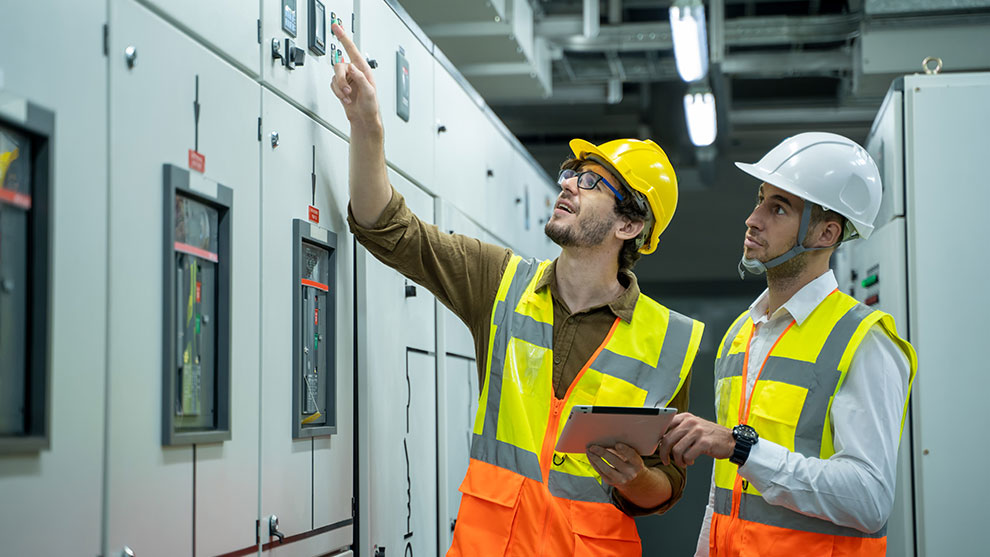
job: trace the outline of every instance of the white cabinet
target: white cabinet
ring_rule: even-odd
[[[108,551],[116,551],[125,545],[142,555],[173,555],[190,553],[196,547],[209,552],[239,549],[255,543],[251,526],[257,515],[258,379],[258,143],[256,135],[259,86],[144,7],[127,0],[112,3],[110,52],[120,53],[132,46],[139,55],[131,67],[122,56],[111,56],[110,127],[111,173],[109,204],[109,375],[107,475]],[[189,149],[197,148],[205,157],[205,178],[233,189],[231,325],[231,440],[202,446],[162,447],[162,359],[163,194],[163,163],[188,168]],[[193,107],[198,75],[200,112],[197,125]],[[194,538],[194,516],[199,524]]]
[[[105,19],[106,0],[89,0],[67,3],[45,0],[4,4],[0,24],[0,112],[10,122],[8,108],[27,101],[55,114],[50,206],[55,217],[50,238],[52,268],[50,298],[50,428],[48,448],[39,452],[0,455],[0,552],[11,555],[95,555],[101,553],[101,504],[103,488],[107,299],[107,61],[102,55],[100,28]],[[61,48],[55,68],[27,52],[38,41],[40,22],[59,31],[49,35]]]
[[[262,95],[263,117],[268,135],[262,142],[262,231],[261,278],[262,282],[261,401],[261,513],[264,524],[272,513],[279,518],[279,529],[287,538],[334,526],[317,536],[322,548],[337,548],[353,543],[352,517],[354,428],[353,418],[353,249],[346,223],[348,165],[348,146],[343,140],[269,91]],[[326,335],[335,345],[335,367],[332,379],[327,369],[320,378],[336,391],[334,408],[320,408],[336,425],[336,434],[293,439],[293,382],[303,379],[293,367],[293,328],[294,250],[293,221],[302,220],[315,236],[336,234],[335,262],[330,270],[335,279],[335,312]],[[272,555],[307,555],[307,544],[295,542],[283,547],[273,544]],[[318,211],[318,224],[310,220],[310,205]],[[273,148],[269,136],[277,132],[279,145]],[[265,528],[262,533],[262,543],[271,541]]]

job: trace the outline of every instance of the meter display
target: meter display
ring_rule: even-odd
[[[179,167],[165,165],[165,271],[163,399],[163,444],[171,445],[229,440],[230,284],[230,231],[232,190]]]
[[[51,150],[50,142],[54,129],[54,114],[26,102],[23,120],[13,121],[0,114],[0,452],[32,452],[48,448],[50,425],[50,358],[48,349],[50,336],[50,284],[49,207]]]
[[[326,10],[322,0],[309,0],[309,49],[316,55],[324,55],[326,52]]]
[[[298,438],[328,435],[336,432],[335,411],[335,292],[336,234],[309,222],[296,219],[293,223],[294,250],[293,311],[293,437]]]

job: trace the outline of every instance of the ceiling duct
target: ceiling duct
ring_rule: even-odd
[[[534,30],[534,12],[528,0],[402,0],[401,5],[413,18],[434,43],[483,97],[490,102],[503,98],[544,98],[552,94],[550,45],[547,41],[536,37]]]

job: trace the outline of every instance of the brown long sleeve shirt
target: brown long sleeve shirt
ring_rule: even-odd
[[[379,260],[429,290],[467,325],[473,336],[480,384],[484,382],[492,307],[503,274],[512,254],[511,250],[460,235],[443,233],[435,226],[420,220],[407,206],[402,195],[393,189],[392,198],[375,224],[369,228],[358,226],[348,208],[348,221],[352,232],[360,243]],[[572,313],[558,294],[554,261],[540,280],[536,288],[549,288],[553,301],[553,391],[558,400],[563,397],[581,369],[604,340],[616,317],[628,322],[631,318],[640,292],[635,274],[624,270],[618,278],[627,287],[620,296],[608,304]],[[632,516],[665,513],[682,495],[686,478],[685,469],[672,465],[664,466],[656,455],[644,457],[645,464],[664,472],[670,479],[673,494],[668,501],[653,509],[640,508],[623,499],[617,490],[613,490],[613,500],[617,507]],[[669,405],[680,410],[687,410],[690,375]]]

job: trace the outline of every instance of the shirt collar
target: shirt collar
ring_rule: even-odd
[[[766,316],[769,300],[769,290],[767,289],[752,303],[749,309],[749,315],[754,323],[764,323],[781,315],[784,311],[793,318],[798,326],[802,324],[820,303],[826,299],[838,286],[833,271],[830,269],[804,286],[788,300],[771,316]]]
[[[626,290],[607,305],[613,314],[628,323],[631,321],[640,292],[636,275],[629,270],[619,270],[620,281],[627,284]],[[552,296],[559,298],[555,279],[557,259],[555,259],[547,268],[534,287],[538,291],[549,286]]]

